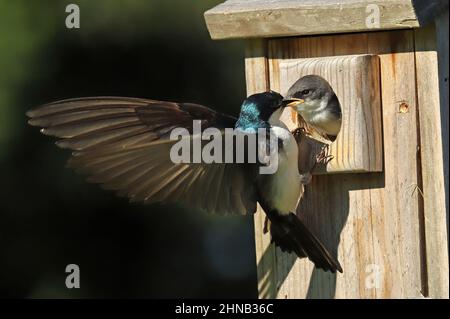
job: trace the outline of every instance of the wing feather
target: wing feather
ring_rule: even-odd
[[[96,97],[65,100],[51,103],[27,112],[30,125],[41,127],[43,134],[60,138],[56,143],[59,147],[74,151],[67,165],[87,177],[88,182],[100,184],[102,188],[116,191],[119,196],[127,197],[133,202],[177,202],[216,213],[253,213],[257,207],[254,197],[254,184],[248,169],[242,164],[173,163],[169,156],[171,147],[177,142],[169,139],[170,133],[174,128],[184,127],[192,134],[193,120],[201,120],[202,129],[213,127],[221,129],[234,127],[236,119],[197,104],[168,102],[131,98],[109,97]]]

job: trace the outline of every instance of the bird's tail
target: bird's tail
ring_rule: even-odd
[[[276,217],[269,214],[269,219],[271,220],[270,229],[273,243],[283,251],[291,252],[295,252],[299,258],[308,257],[315,265],[318,268],[335,273],[336,271],[343,272],[339,261],[332,257],[328,251],[316,236],[310,232],[300,219],[295,214],[291,213],[288,215],[281,216],[277,214]]]

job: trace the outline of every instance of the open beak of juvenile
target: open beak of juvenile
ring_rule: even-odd
[[[297,105],[304,103],[304,101],[303,99],[293,98],[288,98],[283,100],[283,103],[285,107],[290,107],[295,109]]]

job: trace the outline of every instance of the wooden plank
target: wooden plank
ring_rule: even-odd
[[[245,53],[246,51],[245,66],[246,77],[247,93],[249,95],[264,92],[269,90],[268,73],[268,69],[266,53],[267,49],[267,42],[263,40],[259,39],[254,39],[246,41],[246,46]]]
[[[426,262],[428,277],[428,286],[429,296],[433,298],[449,298],[449,274],[446,209],[445,202],[445,183],[442,141],[440,99],[439,92],[438,59],[436,49],[436,35],[434,25],[432,24],[428,27],[415,30],[417,93],[420,124],[420,138],[422,190],[424,205],[424,229],[426,256]]]
[[[258,274],[272,273],[272,280],[266,282],[273,287],[265,287],[267,291],[276,291],[277,298],[416,298],[425,296],[420,234],[421,198],[418,192],[414,192],[414,186],[419,184],[417,151],[418,145],[413,31],[394,31],[388,32],[269,40],[268,56],[270,88],[279,92],[282,85],[280,78],[280,62],[293,59],[356,54],[376,54],[380,56],[384,155],[384,173],[322,175],[313,177],[312,182],[306,188],[297,213],[313,232],[318,235],[333,254],[337,254],[345,272],[335,275],[314,269],[312,263],[305,259],[300,260],[277,249],[271,267],[267,263],[258,266]],[[260,297],[272,296],[260,291]],[[259,251],[258,256],[264,256],[265,252]],[[399,109],[406,104],[406,110]]]
[[[313,74],[318,75],[326,79],[334,89],[340,101],[342,112],[342,128],[335,142],[330,144],[329,153],[334,158],[326,164],[316,166],[315,173],[347,173],[382,172],[382,149],[381,134],[382,136],[379,66],[379,58],[375,55],[352,55],[344,56],[290,60],[286,62],[280,62],[281,94],[285,95],[293,83],[303,76]],[[317,143],[317,151],[322,147],[323,143]],[[316,150],[310,153],[315,158]]]
[[[380,191],[374,191],[375,199],[374,205],[376,209],[372,217],[374,233],[373,242],[377,260],[382,260],[381,265],[385,272],[384,288],[377,292],[377,297],[401,298],[421,297],[426,296],[426,285],[423,280],[424,268],[422,262],[423,252],[421,248],[420,225],[422,198],[413,188],[420,183],[417,151],[419,143],[417,129],[418,125],[417,120],[413,31],[407,32],[388,32],[369,37],[368,49],[372,54],[380,53],[383,116],[384,144],[385,159],[384,188]]]
[[[409,0],[284,0],[277,1],[264,0],[228,0],[205,13],[205,20],[212,39],[250,38],[290,36],[338,33],[411,28],[420,26],[414,8],[413,1]],[[374,7],[379,9],[380,23],[375,30],[371,24],[366,23],[367,17],[371,14]]]
[[[449,134],[449,63],[449,11],[448,8],[435,20],[437,44],[438,55],[439,77],[441,123],[443,156],[444,170],[445,193],[447,228],[447,234],[449,231]]]
[[[275,256],[275,249],[270,243],[270,234],[263,232],[265,220],[265,215],[259,204],[254,219],[256,260],[258,267],[257,271],[258,281],[258,287],[259,295],[263,298],[272,298],[276,296],[275,282],[276,278],[273,270],[272,265],[276,263]],[[246,42],[245,59],[245,68],[247,87],[247,95],[268,91],[269,89],[267,55],[267,43],[265,40],[255,39]]]

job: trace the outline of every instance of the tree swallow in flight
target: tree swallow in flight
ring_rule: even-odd
[[[302,117],[307,124],[315,130],[323,137],[331,141],[334,141],[341,128],[341,107],[337,97],[329,83],[321,77],[316,75],[308,75],[301,78],[289,88],[286,98],[291,99],[299,99],[300,103],[298,103],[295,109]]]
[[[238,119],[197,104],[165,102],[144,99],[109,97],[80,98],[51,103],[28,112],[30,125],[42,127],[41,133],[59,138],[56,145],[73,151],[68,165],[81,173],[88,175],[88,181],[100,184],[105,189],[114,190],[121,196],[127,197],[133,202],[151,203],[156,202],[176,202],[210,212],[225,213],[254,214],[256,210],[256,202],[260,204],[271,222],[270,229],[273,242],[284,251],[295,252],[299,258],[308,257],[317,267],[327,271],[342,271],[340,264],[327,250],[317,237],[312,234],[294,213],[302,191],[298,169],[298,146],[293,136],[279,119],[285,106],[293,107],[299,105],[299,99],[284,99],[280,94],[271,91],[250,96],[243,102]],[[274,174],[260,174],[257,168],[260,163],[174,163],[169,156],[172,145],[177,142],[169,138],[171,130],[182,127],[192,132],[194,120],[201,120],[202,129],[216,128],[222,131],[228,128],[250,132],[262,128],[271,130],[278,140],[278,168]]]

